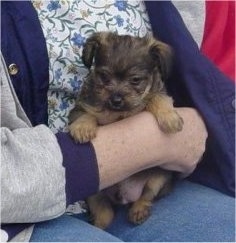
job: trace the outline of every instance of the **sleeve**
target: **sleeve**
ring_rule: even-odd
[[[206,57],[201,53],[197,45],[188,31],[180,15],[171,2],[167,1],[146,1],[146,7],[148,12],[154,35],[172,46],[174,51],[175,57],[172,74],[167,83],[168,91],[173,97],[177,106],[187,106],[196,108],[202,116],[208,129],[208,135],[206,151],[202,160],[194,172],[189,179],[213,188],[229,195],[234,196],[235,184],[235,155],[234,151],[235,143],[235,110],[234,106],[235,92],[235,87],[233,81],[227,77]]]
[[[25,223],[42,221],[56,217],[64,213],[67,205],[76,201],[84,199],[98,190],[99,180],[97,163],[95,153],[91,143],[83,144],[76,144],[72,139],[68,133],[59,133],[56,137],[50,129],[45,125],[40,125],[33,127],[26,123],[20,115],[23,111],[19,109],[19,103],[12,90],[9,76],[3,59],[1,59],[0,67],[1,75],[1,87],[2,91],[1,100],[1,182],[1,223]]]
[[[99,177],[97,161],[96,155],[92,143],[88,142],[84,144],[76,143],[72,137],[67,133],[60,132],[56,134],[56,135],[63,157],[63,165],[65,168],[66,185],[65,189],[66,193],[66,199],[67,205],[75,202],[79,200],[83,200],[89,196],[95,193],[99,190]]]
[[[75,144],[67,133],[62,133],[57,135],[61,148],[58,144],[55,136],[46,126],[41,125],[33,128],[22,128],[11,131],[7,128],[1,128],[1,219],[2,223],[8,223],[37,222],[56,217],[64,213],[67,205],[78,200],[82,200],[98,190],[98,172],[95,153],[91,144],[79,145]],[[63,150],[63,157],[61,152]]]
[[[97,192],[99,185],[99,180],[96,156],[92,144],[88,143],[83,145],[74,143],[68,133],[59,133],[55,135],[47,126],[38,124],[47,124],[47,114],[48,64],[45,41],[39,28],[39,24],[30,2],[16,2],[4,2],[3,19],[4,35],[1,39],[1,49],[6,59],[1,59],[0,67],[1,75],[1,197],[1,227],[5,240],[9,240],[24,229],[31,228],[31,223],[52,219],[64,213],[68,204],[84,199],[90,195]],[[10,80],[5,62],[9,64],[13,62],[21,65],[20,72]],[[38,66],[42,68],[34,69]]]
[[[6,127],[1,127],[1,216],[2,223],[19,223],[36,222],[56,217],[64,213],[66,205],[65,182],[65,170],[62,165],[62,157],[59,146],[55,137],[49,129],[43,125],[32,128],[22,128],[11,130]]]

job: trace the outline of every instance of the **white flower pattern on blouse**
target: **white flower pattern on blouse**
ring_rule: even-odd
[[[151,29],[143,1],[97,0],[79,0],[41,1],[37,0],[32,2],[38,14],[39,18],[46,41],[49,58],[49,83],[48,102],[49,126],[54,132],[66,130],[68,119],[67,119],[69,112],[74,106],[75,99],[83,84],[83,80],[88,71],[84,66],[81,59],[82,49],[86,40],[92,33],[100,31],[112,31],[121,34],[128,34],[141,37],[151,32]]]

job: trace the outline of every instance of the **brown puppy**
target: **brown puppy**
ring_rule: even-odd
[[[90,72],[84,83],[75,105],[69,116],[69,131],[76,141],[83,143],[93,139],[96,135],[97,126],[114,122],[137,113],[145,109],[154,115],[161,130],[166,133],[174,133],[180,131],[183,125],[183,120],[174,109],[172,98],[167,95],[163,81],[165,80],[169,72],[171,57],[171,50],[169,46],[151,37],[138,38],[126,35],[120,36],[114,33],[108,32],[100,32],[92,35],[87,41],[84,47],[82,58],[85,66],[89,68]],[[129,220],[136,224],[145,221],[149,215],[151,204],[154,198],[165,194],[170,187],[172,179],[172,173],[158,168],[152,168],[134,175],[129,179],[136,180],[145,180],[145,185],[141,197],[132,205],[129,211]],[[93,219],[93,223],[100,228],[106,228],[111,222],[114,215],[112,203],[121,201],[123,195],[119,195],[119,187],[122,182],[112,186],[117,195],[111,199],[111,195],[105,189],[87,200],[91,215]]]

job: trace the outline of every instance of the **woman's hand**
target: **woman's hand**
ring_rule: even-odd
[[[100,182],[100,189],[103,189],[127,178],[131,175],[142,170],[152,167],[159,166],[166,169],[180,172],[184,175],[188,175],[193,171],[200,160],[205,150],[205,145],[207,136],[207,132],[203,121],[195,109],[189,108],[176,108],[177,111],[184,121],[183,130],[175,134],[164,134],[159,128],[157,122],[150,112],[143,112],[115,123],[110,124],[105,126],[99,127],[97,136],[92,142],[96,152],[99,170]]]
[[[176,108],[177,112],[181,115],[184,120],[184,126],[182,131],[178,133],[167,138],[169,144],[168,149],[169,155],[170,157],[168,162],[161,163],[160,166],[164,169],[177,171],[182,172],[182,176],[187,176],[193,172],[197,165],[200,161],[205,150],[206,141],[207,137],[207,131],[204,123],[198,112],[194,109],[190,108]]]

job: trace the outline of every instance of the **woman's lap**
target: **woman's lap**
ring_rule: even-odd
[[[91,225],[84,221],[68,215],[64,215],[58,218],[48,221],[41,223],[36,224],[33,233],[31,237],[30,242],[115,242],[120,240],[106,232],[103,231]]]
[[[203,241],[207,242],[212,241],[216,242],[231,241],[235,242],[235,199],[204,186],[186,181],[177,184],[177,185],[173,192],[166,197],[154,203],[151,215],[147,221],[140,225],[134,226],[127,221],[127,212],[123,212],[126,210],[119,209],[114,221],[107,231],[124,241],[163,241],[167,242],[173,241],[177,242],[184,241],[192,242],[197,241]]]
[[[234,218],[235,200],[232,198],[209,188],[193,183],[186,181],[177,184],[177,185],[172,193],[164,198],[154,203],[151,215],[145,223],[135,226],[127,221],[127,207],[118,207],[114,221],[110,227],[105,232],[90,225],[86,222],[87,218],[86,214],[75,216],[77,217],[65,216],[65,215],[57,219],[38,224],[35,228],[31,241],[88,241],[93,242],[104,241],[119,241],[117,240],[138,242],[145,241],[150,241],[154,242],[163,241],[187,241],[191,242],[196,241],[203,241],[207,242],[212,241],[216,242],[235,241],[235,222]]]

